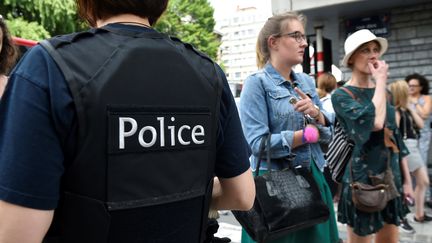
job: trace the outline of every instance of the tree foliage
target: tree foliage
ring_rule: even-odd
[[[83,29],[84,25],[78,18],[75,5],[75,0],[3,0],[0,3],[0,13],[7,16],[8,23],[11,33],[18,36],[35,40],[40,40],[52,36],[77,31]]]
[[[48,38],[50,37],[50,33],[42,26],[35,22],[29,22],[25,20],[21,17],[11,20],[13,21],[8,21],[8,27],[14,36],[18,36],[22,38],[33,40],[39,40],[43,39]],[[10,19],[12,18],[7,18]]]
[[[212,58],[215,59],[217,55],[217,50],[220,44],[217,36],[213,31],[215,24],[213,16],[214,10],[207,0],[170,0],[168,9],[158,22],[155,28],[162,32],[178,37],[183,41],[191,44],[208,55]]]
[[[0,0],[0,14],[7,16],[8,24],[13,35],[35,40],[40,40],[53,36],[82,30],[86,28],[85,24],[78,17],[76,11],[75,0]],[[217,49],[220,43],[216,35],[213,31],[215,23],[213,16],[213,9],[207,0],[170,0],[168,9],[154,28],[160,31],[178,37],[184,41],[190,43],[198,49],[202,51],[214,59],[217,54]]]

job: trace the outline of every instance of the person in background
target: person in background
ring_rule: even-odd
[[[236,106],[223,71],[207,56],[179,40],[158,32],[152,28],[167,7],[169,0],[77,0],[78,13],[93,27],[87,31],[59,36],[42,42],[29,50],[10,76],[8,88],[0,102],[0,242],[28,243],[33,242],[103,242],[120,243],[127,242],[202,243],[209,209],[225,209],[248,210],[253,206],[255,195],[254,182],[249,163],[250,149],[243,134]]]
[[[330,73],[326,72],[318,76],[317,81],[317,91],[324,110],[326,111],[332,124],[334,124],[335,120],[335,113],[331,101],[331,95],[333,91],[337,88],[337,82],[335,77]],[[339,199],[340,193],[340,187],[337,183],[333,181],[331,177],[331,173],[328,167],[329,166],[325,166],[323,174],[324,173],[326,180],[329,185],[333,196],[333,199],[336,203]],[[328,144],[321,144],[321,149],[322,147],[323,152],[327,152],[328,148]]]
[[[17,49],[12,40],[7,26],[3,17],[0,14],[0,97],[1,97],[5,89],[8,79],[7,75],[10,70],[16,62],[17,54]]]
[[[407,81],[409,86],[409,105],[421,116],[424,121],[425,125],[420,131],[420,137],[418,145],[421,155],[422,159],[427,166],[429,160],[428,155],[431,136],[431,128],[429,124],[432,122],[431,116],[432,102],[431,98],[429,95],[429,82],[424,76],[417,73],[414,73],[405,77],[405,81]],[[426,193],[427,204],[432,206],[432,188],[430,188]]]
[[[331,135],[330,128],[331,124],[322,106],[315,88],[315,82],[305,73],[296,73],[291,69],[297,64],[302,63],[305,49],[308,45],[305,35],[305,28],[306,20],[304,15],[293,12],[287,12],[268,19],[259,33],[256,50],[257,56],[257,63],[260,70],[250,76],[245,80],[240,102],[240,116],[246,138],[252,149],[254,157],[258,156],[261,141],[270,133],[271,158],[275,161],[273,169],[280,169],[288,168],[290,161],[283,159],[295,153],[294,166],[301,166],[310,168],[321,192],[321,196],[330,209],[330,217],[326,222],[289,234],[271,242],[273,243],[304,242],[334,243],[339,241],[333,206],[332,195],[322,173],[325,163],[324,157],[318,142],[324,140],[329,140]],[[305,141],[304,132],[305,128],[314,129],[322,137],[317,141]],[[241,243],[254,242],[243,229]],[[259,168],[261,174],[267,171],[266,165]],[[252,165],[253,169],[257,169],[254,158]],[[305,119],[310,119],[310,124],[305,125]]]
[[[429,95],[429,81],[422,75],[415,73],[407,76],[404,80],[408,83],[409,89],[409,104],[420,116],[424,120],[424,124],[430,124],[430,114],[432,106],[432,101]],[[418,144],[423,161],[426,163],[428,158],[427,157],[429,148],[430,138],[430,126],[425,125],[420,131],[420,139]]]
[[[330,73],[323,73],[318,77],[317,82],[317,92],[318,94],[324,110],[328,112],[326,113],[330,116],[329,118],[332,123],[334,123],[334,119],[335,115],[333,107],[331,101],[331,94],[337,87],[337,82],[335,77]]]
[[[396,122],[399,128],[399,130],[405,144],[410,152],[407,157],[409,170],[415,178],[416,183],[413,200],[415,198],[415,213],[414,220],[418,222],[422,219],[422,221],[430,221],[432,218],[425,214],[424,207],[425,191],[427,190],[429,183],[425,165],[418,149],[419,135],[419,130],[423,128],[424,124],[423,120],[408,102],[409,95],[408,94],[408,85],[403,79],[390,84],[390,89],[392,96],[394,105],[396,109]],[[400,228],[407,233],[414,233],[415,231],[413,227],[408,222],[406,217],[401,223]]]
[[[374,237],[374,243],[398,243],[399,235],[398,226],[407,213],[407,208],[403,201],[403,186],[410,186],[408,180],[402,180],[402,173],[407,176],[408,172],[406,166],[400,167],[400,158],[409,154],[402,140],[396,124],[394,107],[388,104],[386,87],[388,67],[385,61],[379,58],[386,52],[388,45],[387,40],[376,36],[366,28],[355,32],[347,38],[344,45],[345,55],[342,61],[343,65],[351,69],[352,73],[351,79],[343,86],[353,93],[355,99],[347,92],[338,88],[332,95],[332,103],[336,114],[336,118],[355,144],[350,161],[351,165],[347,165],[342,181],[342,192],[338,207],[338,221],[347,225],[348,237],[348,243],[370,243]],[[385,208],[381,212],[369,213],[358,210],[353,203],[351,186],[352,181],[364,183],[371,185],[371,180],[369,176],[383,173],[387,168],[389,155],[390,157],[390,167],[394,176],[394,183],[400,196],[388,202]],[[399,147],[398,151],[387,148],[384,143],[384,127],[391,130],[393,135],[389,138]],[[350,174],[352,168],[352,180]]]

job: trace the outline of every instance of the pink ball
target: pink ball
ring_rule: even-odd
[[[303,135],[304,136],[304,140],[308,143],[314,143],[318,142],[319,136],[318,130],[315,128],[307,126],[308,127],[305,127]]]

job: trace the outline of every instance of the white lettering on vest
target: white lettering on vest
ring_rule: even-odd
[[[175,146],[175,126],[168,126],[169,131],[170,129],[171,141],[171,146]],[[171,117],[171,121],[174,122],[175,120],[175,118],[173,117]]]
[[[125,148],[125,144],[124,141],[125,137],[129,137],[133,135],[137,130],[137,123],[135,119],[128,117],[120,117],[119,120],[119,149],[123,149]],[[132,126],[130,131],[126,132],[124,131],[125,123],[126,122],[127,122],[131,124]]]
[[[151,147],[155,144],[157,137],[157,132],[155,128],[151,126],[145,126],[140,130],[138,138],[139,142],[142,147],[147,148]],[[152,138],[150,142],[149,143],[145,142],[143,136],[145,131],[150,131],[152,134]]]
[[[178,139],[180,142],[180,144],[185,145],[189,145],[190,143],[190,141],[184,141],[182,137],[182,131],[185,129],[190,130],[190,126],[186,125],[183,125],[183,127],[182,125],[178,131]]]
[[[157,120],[161,121],[160,122],[160,135],[161,137],[160,146],[163,147],[165,146],[165,135],[163,127],[164,127],[164,117],[157,117]]]
[[[196,144],[203,144],[204,142],[204,140],[199,140],[195,137],[198,136],[203,136],[205,135],[204,128],[203,126],[199,125],[195,126],[192,130],[192,135],[191,133],[192,139],[192,141]],[[197,133],[198,128],[199,130]]]
[[[192,127],[188,125],[181,125],[179,129],[176,131],[176,125],[165,126],[165,117],[156,117],[156,120],[159,121],[159,127],[158,131],[154,126],[145,126],[139,130],[137,139],[141,147],[150,148],[154,146],[156,142],[158,137],[160,141],[160,147],[171,146],[175,146],[177,141],[178,143],[184,146],[191,145],[191,143],[198,145],[205,143],[205,128],[201,125],[196,125]],[[130,117],[119,117],[119,149],[125,149],[125,139],[129,137],[133,137],[138,129],[138,123],[134,118]],[[166,146],[165,135],[165,129],[168,129],[169,135],[171,141]],[[150,141],[145,141],[144,136],[146,132],[151,132],[151,137]],[[125,131],[125,126],[127,122],[131,127],[129,131]],[[190,135],[191,141],[185,141],[187,140],[185,135]],[[170,117],[171,122],[175,122],[175,117]],[[147,139],[150,137],[146,137]]]

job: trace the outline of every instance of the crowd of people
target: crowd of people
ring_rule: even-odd
[[[416,232],[406,217],[410,206],[414,206],[414,221],[421,224],[432,221],[432,216],[426,214],[430,187],[427,167],[430,138],[432,101],[429,95],[429,80],[416,72],[401,80],[388,80],[389,66],[382,58],[388,48],[388,41],[363,28],[346,37],[342,65],[350,69],[351,77],[341,83],[330,73],[321,74],[314,80],[309,74],[293,72],[293,67],[302,63],[307,44],[306,33],[306,16],[293,11],[270,17],[259,32],[256,49],[258,71],[245,79],[238,111],[222,69],[205,55],[176,39],[172,39],[152,28],[167,7],[168,1],[99,1],[77,0],[78,12],[93,29],[46,40],[29,51],[11,73],[17,54],[4,19],[0,18],[0,242],[219,242],[206,232],[207,212],[221,210],[249,210],[254,206],[255,189],[252,171],[257,170],[261,176],[271,171],[305,167],[311,172],[330,215],[325,222],[290,233],[271,241],[275,243],[300,242],[343,242],[338,233],[337,221],[347,225],[348,242],[396,243],[399,239],[399,229],[409,232]],[[354,146],[340,186],[326,179],[327,168],[324,154],[332,137],[335,120],[339,122]],[[368,212],[359,209],[353,198],[353,181],[371,185],[374,179],[387,172],[392,175],[386,186],[393,188],[395,195],[380,211]],[[272,164],[263,163],[257,168],[261,146],[270,133],[268,151]],[[243,229],[241,243],[256,241]],[[164,72],[167,66],[173,67],[170,72]],[[337,212],[333,206],[335,200],[338,204]]]

